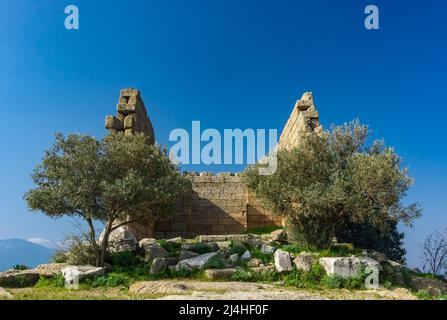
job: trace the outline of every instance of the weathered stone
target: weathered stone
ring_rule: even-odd
[[[178,261],[180,262],[176,265],[178,269],[183,267],[191,269],[196,268],[200,269],[212,258],[218,254],[215,252],[210,252],[212,253],[207,253],[196,257],[184,260]]]
[[[123,121],[122,121],[118,118],[114,116],[109,116],[111,115],[107,116],[106,115],[105,124],[106,129],[112,129],[118,131],[122,131],[123,129]]]
[[[151,274],[155,274],[163,272],[170,266],[175,265],[178,261],[177,259],[173,258],[155,258],[152,263],[151,265],[150,272]]]
[[[165,257],[169,254],[168,253],[159,243],[155,242],[151,242],[147,241],[141,245],[145,252],[145,259],[146,261],[150,261],[156,258],[161,258]]]
[[[182,244],[181,248],[187,250],[200,253],[201,251],[202,253],[205,248],[208,251],[212,252],[220,250],[217,244],[213,242],[195,242],[193,243],[186,243]]]
[[[312,254],[305,252],[301,252],[293,261],[295,265],[297,270],[308,272],[312,269],[312,266],[316,263],[315,259]]]
[[[3,288],[0,287],[0,300],[6,300],[13,299],[13,298],[12,294],[11,294]]]
[[[247,267],[251,268],[258,267],[262,264],[262,260],[255,258],[250,259],[247,263]]]
[[[227,235],[227,240],[230,241],[239,242],[243,242],[248,241],[251,237],[250,235],[246,234],[229,234],[231,235]]]
[[[275,267],[273,265],[269,265],[265,266],[259,265],[261,266],[251,268],[251,271],[261,274],[271,273],[276,271]]]
[[[225,235],[201,235],[198,237],[198,241],[203,242],[216,242],[227,241],[227,236]]]
[[[180,249],[179,260],[184,260],[192,258],[199,256],[199,254],[195,252],[187,250],[182,249],[181,251]]]
[[[51,263],[47,264],[42,264],[37,267],[35,269],[41,276],[46,277],[51,277],[56,275],[60,273],[62,269],[69,266],[67,263]]]
[[[143,238],[145,239],[141,239],[138,243],[141,248],[143,248],[145,245],[156,242],[157,240],[153,238]]]
[[[97,276],[101,276],[105,274],[105,268],[101,267],[97,267],[91,266],[85,265],[87,266],[69,266],[62,269],[61,270],[62,275],[63,275],[66,282],[72,285],[76,283],[77,281],[81,281],[83,279]]]
[[[183,238],[181,237],[174,237],[176,238],[166,239],[166,242],[173,243],[181,243],[183,242]]]
[[[363,267],[376,267],[379,271],[383,269],[382,268],[379,262],[375,260],[369,258],[349,257],[324,257],[319,259],[319,262],[323,267],[328,275],[333,276],[339,276],[345,278],[358,276],[361,272]]]
[[[264,243],[260,236],[256,235],[250,235],[249,239],[245,241],[251,246],[257,248],[261,248]]]
[[[275,253],[276,249],[276,248],[272,246],[267,244],[263,244],[261,247],[261,253],[266,254],[267,254],[271,255]]]
[[[364,257],[370,258],[376,260],[380,263],[381,263],[387,260],[387,258],[385,254],[372,250],[364,250],[362,253]]]
[[[223,279],[231,277],[237,270],[234,268],[228,268],[226,269],[211,269],[205,270],[205,274],[204,272],[205,277],[212,280]]]
[[[230,263],[231,262],[233,265],[236,264],[239,260],[239,256],[236,252],[235,254],[230,255],[228,259]]]
[[[109,245],[108,250],[111,252],[133,251],[137,251],[138,243],[136,238],[128,226],[122,226],[112,231],[109,235]],[[99,237],[99,242],[102,243],[104,236],[104,230]]]
[[[28,287],[33,286],[39,281],[40,275],[38,271],[30,269],[28,270],[11,270],[4,272],[0,272],[0,286],[5,287]]]
[[[227,251],[229,248],[231,244],[231,242],[229,241],[220,241],[215,243],[219,249],[219,250],[223,251]]]
[[[248,261],[250,260],[252,256],[249,250],[247,250],[242,254],[241,259],[241,261]]]
[[[274,258],[275,266],[276,270],[280,273],[290,271],[292,270],[291,258],[289,253],[280,249],[279,249],[275,251]]]

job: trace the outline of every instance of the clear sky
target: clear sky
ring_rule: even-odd
[[[39,213],[30,213],[21,197],[32,186],[29,175],[53,140],[53,133],[85,133],[100,137],[104,135],[104,115],[114,114],[120,87],[140,88],[160,144],[168,144],[168,133],[175,128],[190,128],[192,120],[200,120],[203,128],[273,128],[282,129],[296,100],[306,91],[313,91],[321,122],[325,127],[358,118],[371,126],[374,138],[384,138],[403,158],[416,182],[405,201],[419,201],[425,210],[412,230],[405,228],[409,263],[418,264],[421,241],[427,232],[447,225],[447,182],[446,119],[447,23],[445,19],[447,4],[442,1],[394,1],[328,0],[324,1],[196,0],[123,1],[59,0],[0,0],[0,101],[3,123],[0,127],[2,141],[0,151],[0,238],[41,238],[56,241],[73,231],[73,220],[63,219],[54,221]],[[64,7],[69,4],[76,4],[80,11],[80,30],[69,31],[64,28]],[[364,9],[367,4],[376,4],[380,10],[380,30],[371,31],[364,28]],[[198,171],[233,171],[240,167],[212,167],[196,166],[187,169]]]

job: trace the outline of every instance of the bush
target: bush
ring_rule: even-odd
[[[341,288],[343,287],[343,283],[344,281],[342,277],[338,276],[325,276],[322,282],[325,287],[333,289]]]
[[[52,288],[64,287],[65,285],[65,280],[63,275],[62,274],[58,274],[58,275],[48,278],[44,277],[41,277],[35,285],[36,288],[47,287],[54,287]]]
[[[27,266],[22,264],[17,264],[11,267],[13,268],[11,269],[16,270],[26,270],[31,269]]]
[[[67,263],[73,265],[96,265],[96,256],[95,251],[92,245],[87,241],[83,240],[83,237],[78,235],[73,235],[68,237],[63,242],[68,245],[68,249],[65,251],[58,251],[52,256],[52,261],[56,263]]]
[[[234,254],[242,255],[247,249],[247,247],[243,244],[239,242],[231,242],[230,245],[229,249],[227,252],[227,256],[230,256]]]
[[[204,254],[208,253],[213,252],[213,247],[210,245],[206,243],[202,242],[197,242],[195,243],[191,243],[188,249],[189,250],[195,252],[199,254]]]
[[[129,287],[132,281],[131,277],[128,274],[122,273],[113,272],[103,276],[96,277],[92,279],[86,279],[85,278],[84,283],[91,286],[92,287],[113,287],[120,286]]]
[[[164,249],[170,253],[176,253],[180,251],[181,247],[181,243],[175,242],[170,242],[163,239],[157,241]]]
[[[122,251],[124,252],[119,252],[111,254],[108,260],[109,260],[114,270],[119,271],[134,270],[136,267],[141,266],[145,264],[145,261],[140,257],[130,251]]]
[[[237,270],[230,278],[231,280],[235,281],[246,282],[251,281],[255,278],[254,277],[252,272],[240,269],[241,270]]]
[[[273,256],[268,254],[262,253],[260,249],[261,248],[254,248],[250,251],[251,253],[252,258],[256,258],[262,260],[263,264],[267,264],[273,260]]]
[[[401,159],[392,148],[386,147],[382,141],[376,141],[370,146],[365,146],[369,132],[368,127],[355,121],[322,133],[311,133],[304,135],[298,146],[290,150],[280,149],[277,153],[277,171],[271,175],[259,175],[259,165],[249,166],[242,176],[248,187],[265,206],[288,219],[289,234],[297,243],[325,248],[337,234],[343,233],[354,224],[366,223],[375,227],[382,237],[390,236],[390,221],[402,222],[411,226],[412,221],[422,214],[419,204],[404,205],[402,201],[413,182],[406,169],[401,168]],[[364,233],[362,243],[368,243],[368,235]]]
[[[203,269],[222,269],[227,267],[228,266],[226,261],[221,257],[217,255],[212,257],[203,265]]]

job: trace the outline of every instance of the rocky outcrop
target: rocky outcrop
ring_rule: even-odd
[[[121,226],[116,229],[109,234],[109,245],[108,250],[113,253],[117,252],[128,251],[136,251],[138,247],[138,242],[135,236],[129,226]],[[99,242],[102,243],[104,235],[104,230],[99,237]]]
[[[276,249],[276,248],[270,245],[266,244],[262,244],[261,249],[261,253],[265,254],[272,255],[275,253]]]
[[[65,263],[51,263],[47,264],[42,264],[38,266],[35,270],[41,275],[39,276],[48,277],[52,277],[57,275],[62,272],[60,271],[63,269],[69,266],[69,264]]]
[[[37,283],[40,278],[40,273],[36,270],[31,269],[29,270],[11,270],[4,272],[0,273],[0,287],[28,287],[33,286]]]

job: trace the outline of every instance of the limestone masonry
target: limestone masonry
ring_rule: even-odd
[[[167,217],[159,218],[156,222],[150,221],[144,225],[133,225],[129,227],[138,240],[146,237],[169,238],[180,236],[187,238],[207,234],[229,234],[240,233],[253,228],[282,225],[282,218],[262,207],[253,194],[249,192],[238,173],[220,173],[214,174],[206,172],[198,173],[184,172],[185,177],[192,182],[192,192],[183,196],[177,203],[173,214]],[[146,109],[139,90],[130,88],[121,90],[117,111],[117,116],[107,116],[105,120],[105,127],[112,131],[121,131],[127,134],[142,132],[149,136],[151,144],[155,144],[155,137],[152,124],[148,117]],[[297,146],[304,133],[314,131],[318,132],[322,130],[314,103],[312,93],[307,92],[296,103],[279,139],[278,148],[285,148],[289,149]]]

